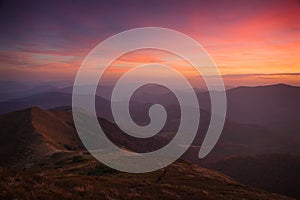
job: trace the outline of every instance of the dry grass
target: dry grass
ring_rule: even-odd
[[[88,155],[81,153],[58,153],[50,158],[28,168],[20,169],[0,169],[0,199],[182,199],[186,198],[193,199],[282,199],[289,199],[284,197],[244,186],[225,176],[219,173],[199,167],[183,161],[178,161],[167,168],[165,176],[163,170],[159,170],[155,172],[142,174],[133,174],[117,172],[99,163]]]

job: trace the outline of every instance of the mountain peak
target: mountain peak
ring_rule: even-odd
[[[32,114],[44,112],[46,112],[46,111],[37,106],[32,106],[34,107],[31,107],[23,110],[26,111],[27,111],[31,113]]]

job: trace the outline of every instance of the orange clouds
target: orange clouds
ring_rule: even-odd
[[[78,4],[67,5],[62,2],[57,11],[58,5],[46,6],[48,11],[32,10],[27,18],[18,10],[7,10],[8,19],[12,21],[1,21],[3,30],[0,36],[0,58],[1,78],[11,77],[15,74],[26,74],[28,79],[32,78],[30,73],[41,75],[34,76],[42,79],[50,76],[59,79],[63,78],[74,79],[77,70],[87,54],[100,42],[112,35],[131,28],[147,26],[156,26],[174,29],[190,36],[203,45],[219,68],[227,85],[237,85],[270,84],[281,82],[300,85],[299,81],[300,63],[300,1],[287,1],[283,0],[265,1],[229,1],[192,1],[168,3],[158,2],[149,4],[141,2],[129,6],[125,3],[120,3],[118,8],[112,4],[85,5]],[[107,80],[116,78],[134,66],[147,63],[159,63],[171,65],[185,75],[191,78],[199,76],[191,66],[180,58],[169,53],[160,51],[143,50],[126,54],[113,63],[105,75]]]

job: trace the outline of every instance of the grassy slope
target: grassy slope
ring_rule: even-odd
[[[16,170],[0,169],[0,198],[3,199],[183,199],[183,198],[196,199],[289,199],[288,198],[269,193],[242,185],[231,179],[217,172],[199,167],[183,161],[178,161],[166,168],[166,174],[163,169],[155,172],[142,174],[131,174],[118,172],[107,167],[94,160],[90,155],[82,153],[68,153],[56,153],[50,158],[28,168]]]

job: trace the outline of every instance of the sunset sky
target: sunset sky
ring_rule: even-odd
[[[170,1],[76,1],[51,1],[47,3],[42,1],[6,1],[0,3],[0,23],[1,27],[0,36],[0,79],[11,80],[45,80],[49,81],[62,80],[73,80],[80,65],[84,58],[98,43],[111,36],[127,29],[150,26],[170,28],[184,33],[198,41],[207,51],[218,67],[224,79],[225,84],[233,86],[244,85],[259,85],[283,83],[295,85],[300,85],[300,1],[286,0],[278,1],[274,0],[264,1],[177,1]],[[168,56],[164,53],[151,51],[143,51],[132,55],[128,55],[116,62],[117,67],[129,66],[133,63],[143,63],[155,61],[166,61]],[[192,77],[197,76],[189,71],[180,60],[172,59],[173,65],[177,67],[182,67],[183,72]]]

